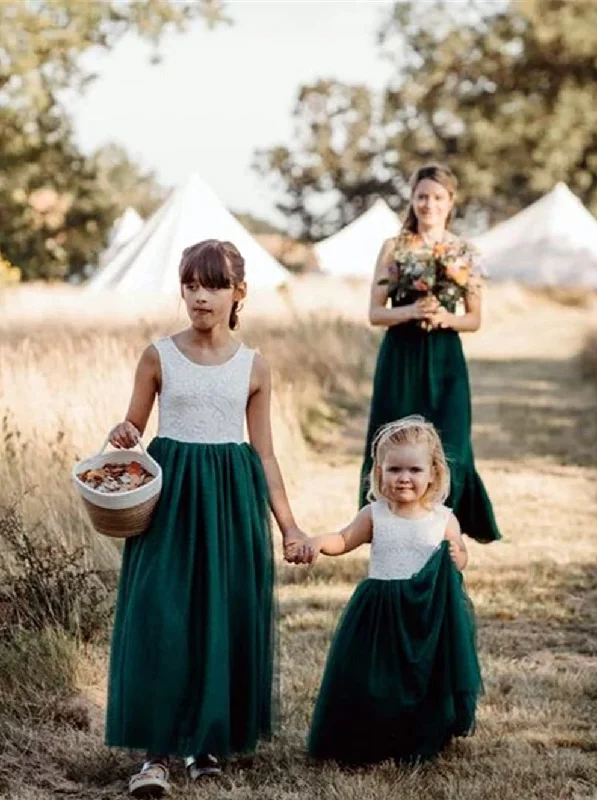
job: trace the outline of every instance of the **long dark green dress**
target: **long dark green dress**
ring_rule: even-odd
[[[445,507],[439,507],[422,520],[406,520],[395,516],[383,501],[372,503],[373,531],[369,577],[359,584],[343,613],[332,642],[311,725],[307,749],[313,757],[355,765],[391,759],[408,763],[431,758],[440,752],[453,737],[474,733],[477,700],[483,686],[476,652],[474,614],[460,575],[452,562],[446,541],[442,542],[449,512]]]
[[[371,453],[372,440],[379,428],[387,423],[412,414],[419,414],[434,424],[440,435],[449,464],[451,477],[451,490],[447,503],[459,521],[462,531],[480,542],[490,542],[501,538],[490,500],[483,483],[476,470],[471,440],[471,400],[468,371],[460,337],[457,331],[446,329],[425,331],[414,321],[390,327],[384,336],[377,359],[360,485],[359,503],[362,508],[367,502],[369,475],[372,466]],[[413,298],[405,298],[403,305],[413,302]],[[392,297],[392,307],[399,305]]]
[[[107,745],[182,756],[212,754],[218,756],[253,750],[261,737],[268,738],[272,731],[274,630],[273,595],[274,571],[266,484],[260,458],[242,438],[253,352],[242,345],[231,360],[220,366],[202,366],[188,360],[169,338],[154,343],[160,355],[162,382],[158,436],[148,449],[163,469],[163,490],[150,528],[141,536],[127,540],[123,558],[111,654],[106,739]]]

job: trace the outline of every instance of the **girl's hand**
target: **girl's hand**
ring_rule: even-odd
[[[302,531],[297,527],[283,533],[283,537],[284,557],[287,562],[296,564],[311,563],[312,559],[311,544],[310,538]]]
[[[439,300],[432,296],[426,296],[416,301],[410,306],[411,314],[413,320],[431,320],[433,316],[440,308]]]
[[[460,530],[460,526],[456,517],[452,514],[449,518],[445,533],[445,537],[448,541],[449,554],[458,571],[463,571],[468,562],[468,555],[464,541]]]
[[[311,538],[307,537],[305,542],[298,542],[288,546],[285,550],[285,559],[291,563],[301,563],[314,564],[321,550],[322,542],[320,537],[315,537]]]
[[[111,431],[109,437],[110,443],[115,447],[121,449],[129,449],[135,446],[141,437],[139,432],[135,426],[129,421],[124,421],[115,426]]]
[[[461,557],[461,550],[454,540],[450,540],[448,544],[449,552],[450,556],[457,567],[459,568],[460,561]]]

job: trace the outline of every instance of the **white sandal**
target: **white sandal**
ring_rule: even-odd
[[[136,798],[159,798],[170,793],[169,770],[164,764],[158,763],[146,762],[143,766],[140,772],[131,777],[129,783],[129,794]]]
[[[214,756],[208,754],[203,756],[185,758],[185,764],[188,776],[191,781],[196,781],[203,777],[212,777],[222,775],[222,769],[218,761]]]

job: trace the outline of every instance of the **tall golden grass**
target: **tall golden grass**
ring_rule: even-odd
[[[69,469],[75,461],[98,450],[110,428],[124,416],[130,396],[136,362],[145,347],[157,337],[170,333],[186,324],[182,304],[172,297],[139,311],[132,298],[93,298],[78,290],[32,287],[28,304],[26,287],[17,287],[10,296],[4,294],[4,312],[0,329],[0,505],[27,492],[28,518],[43,516],[46,526],[71,547],[82,541],[92,544],[99,566],[117,565],[119,553],[109,541],[91,535],[90,527],[70,483]],[[277,452],[285,475],[292,482],[307,459],[306,442],[322,443],[328,431],[346,414],[366,404],[377,343],[376,333],[351,319],[356,294],[347,290],[344,305],[337,291],[327,298],[327,315],[299,311],[303,300],[273,293],[269,298],[268,315],[257,313],[264,296],[256,298],[243,314],[242,339],[259,349],[272,364],[275,376],[272,419]],[[146,441],[155,433],[157,414],[155,408],[147,430]]]

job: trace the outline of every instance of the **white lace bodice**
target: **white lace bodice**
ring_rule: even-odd
[[[371,504],[373,529],[369,570],[369,578],[384,580],[408,579],[419,572],[443,541],[447,522],[452,511],[443,505],[436,506],[426,517],[412,520],[398,516],[392,512],[385,501],[376,501]]]
[[[164,337],[153,343],[159,354],[161,367],[162,383],[159,399],[159,418],[157,435],[184,442],[203,443],[240,443],[244,441],[244,427],[246,408],[249,394],[250,380],[255,351],[241,344],[235,354],[224,364],[211,366],[197,364],[186,357],[177,347],[171,337]]]

